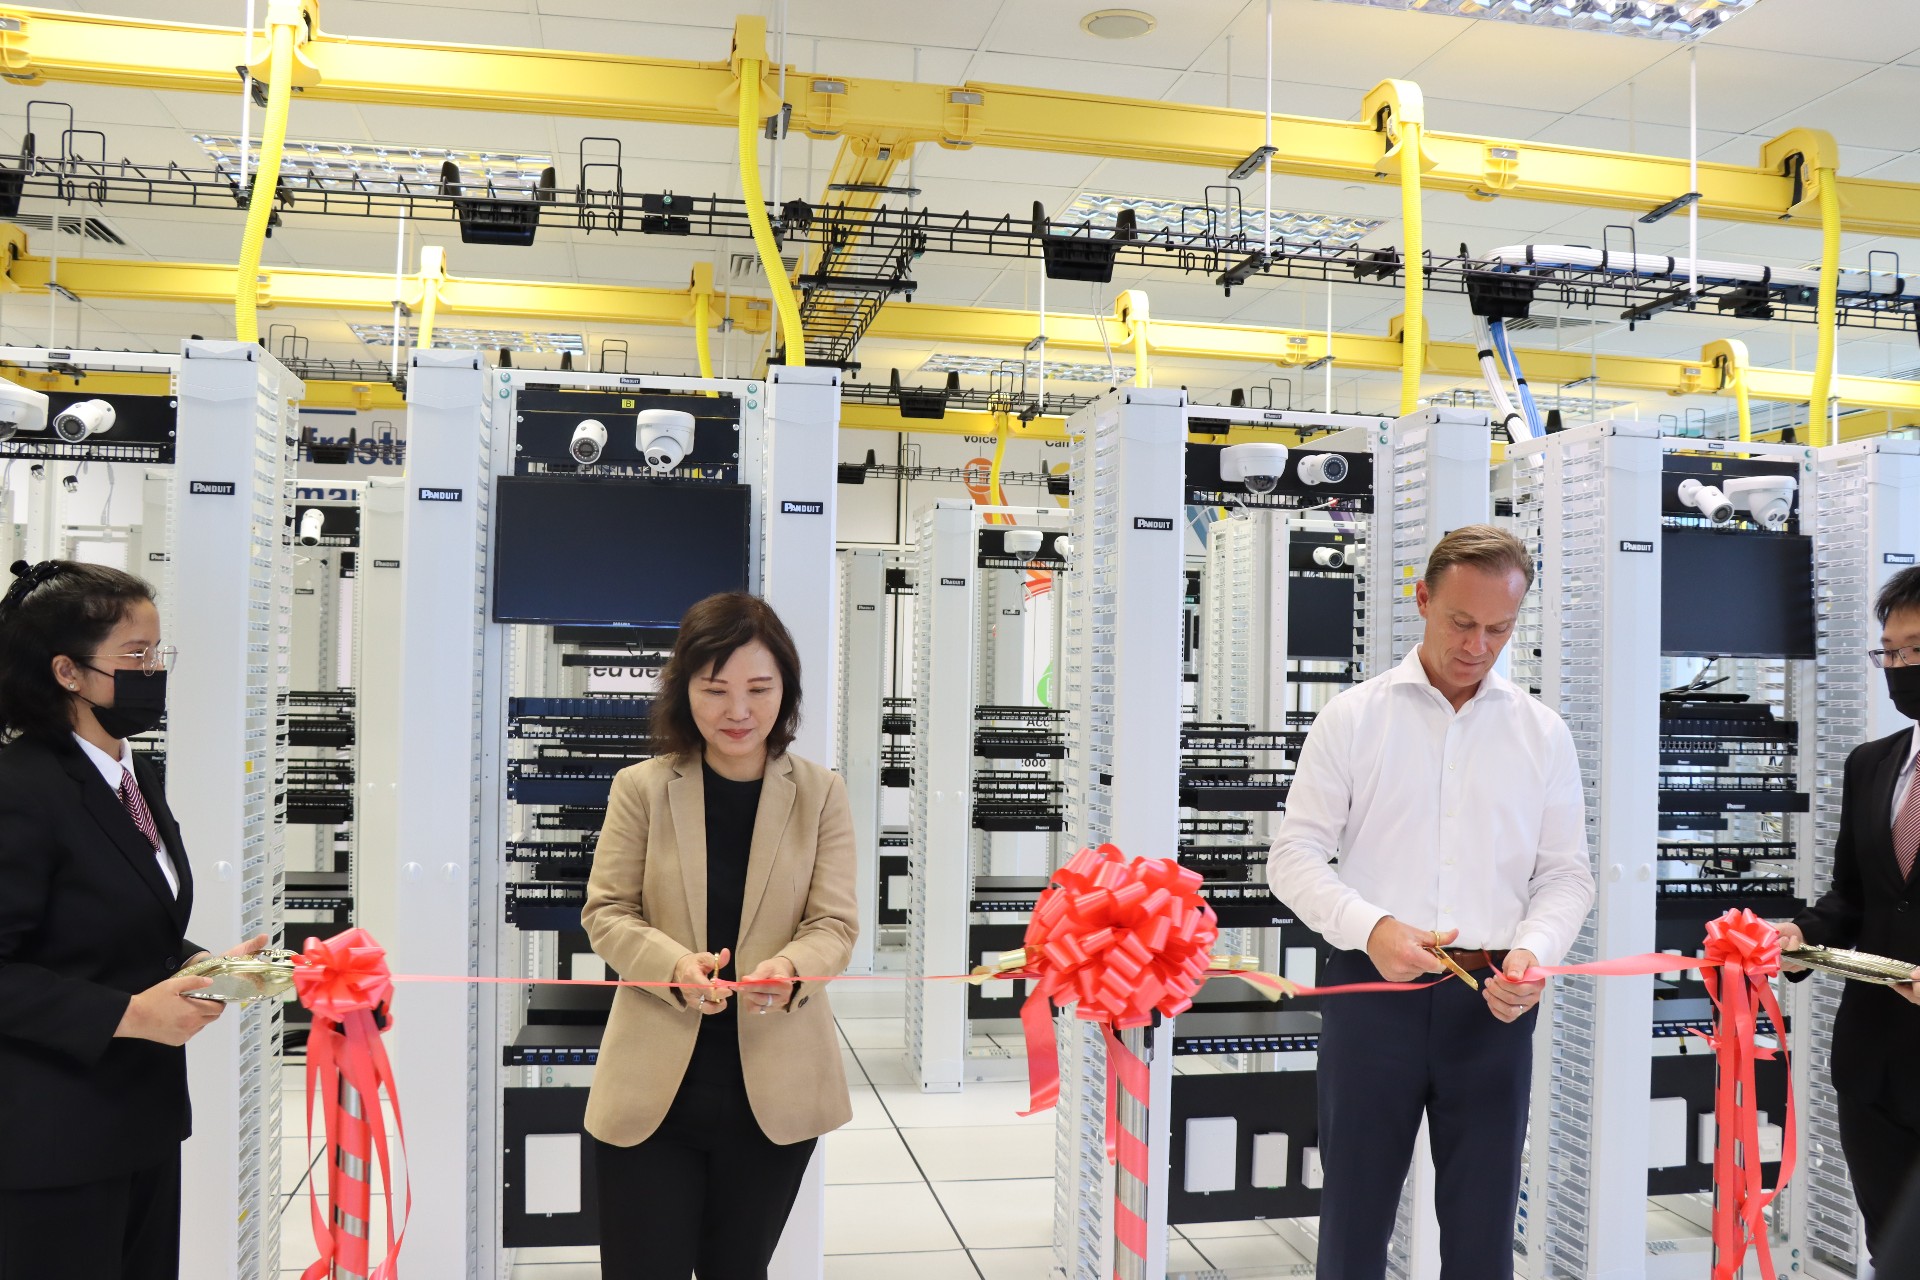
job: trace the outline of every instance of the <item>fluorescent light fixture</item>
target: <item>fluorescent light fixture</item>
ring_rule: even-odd
[[[471,195],[490,187],[494,193],[510,195],[533,192],[543,171],[555,162],[547,155],[432,147],[410,147],[377,143],[288,140],[285,145],[281,167],[282,182],[291,189],[366,190],[401,194],[409,190],[422,194],[437,192],[442,164],[450,159],[460,167],[463,185]],[[233,135],[193,134],[223,177],[238,179],[240,141]],[[248,172],[256,171],[260,150],[257,138],[250,141]]]
[[[1140,233],[1202,236],[1210,231],[1217,236],[1244,235],[1248,241],[1257,244],[1264,240],[1263,210],[1241,206],[1207,206],[1204,202],[1129,196],[1098,192],[1083,192],[1056,217],[1059,222],[1088,222],[1095,230],[1112,230],[1121,211],[1132,210]],[[1351,246],[1382,225],[1382,220],[1327,213],[1301,212],[1279,209],[1271,210],[1274,244],[1320,244],[1337,248]]]
[[[1042,371],[1039,363],[993,357],[935,353],[918,368],[921,373],[957,373],[981,376],[1007,375],[1017,377],[1024,371],[1029,376],[1038,377]],[[1044,366],[1044,377],[1050,381],[1101,383],[1132,380],[1135,370],[1131,364],[1117,364],[1110,370],[1106,364],[1085,364],[1047,361]]]
[[[435,326],[433,346],[437,348],[473,348],[487,350],[505,349],[516,352],[586,354],[583,335],[576,333],[539,332]],[[393,326],[374,323],[355,323],[350,326],[356,337],[372,347],[390,347],[393,342]],[[410,348],[417,342],[418,332],[412,325],[401,328],[401,345]]]
[[[1692,41],[1707,35],[1733,17],[1752,8],[1759,0],[1330,0],[1336,2],[1412,12],[1494,20],[1540,26],[1678,41]]]
[[[1533,396],[1536,407],[1542,412],[1559,409],[1564,415],[1588,417],[1601,415],[1633,404],[1628,400],[1598,398],[1592,399],[1577,395],[1557,394],[1535,390]],[[1426,397],[1429,404],[1438,407],[1456,406],[1490,410],[1493,406],[1490,396],[1484,387],[1463,386],[1454,390]]]

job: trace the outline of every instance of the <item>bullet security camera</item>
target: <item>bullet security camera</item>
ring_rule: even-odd
[[[1682,481],[1678,488],[1678,496],[1682,504],[1697,510],[1713,524],[1720,525],[1730,522],[1734,513],[1733,505],[1720,488],[1689,478]]]
[[[1305,456],[1299,463],[1298,474],[1302,482],[1311,485],[1326,485],[1342,483],[1349,473],[1349,464],[1343,455],[1335,453],[1322,453]]]
[[[323,534],[325,518],[323,510],[319,508],[308,508],[300,514],[298,529],[298,542],[305,547],[318,545]]]
[[[1074,552],[1074,546],[1071,537],[1064,535],[1055,538],[1054,553],[1056,557],[1062,560],[1067,560],[1071,558]]]
[[[1782,475],[1729,478],[1723,486],[1725,497],[1735,508],[1748,510],[1755,522],[1772,531],[1783,531],[1793,512],[1797,483],[1796,477]]]
[[[676,410],[652,409],[641,411],[637,416],[637,444],[649,468],[656,473],[666,473],[677,467],[694,446],[695,422],[691,413]]]
[[[74,474],[70,474],[61,478],[61,483],[63,488],[66,493],[71,494],[77,493],[79,488],[78,476]]]
[[[1273,492],[1285,470],[1288,453],[1287,446],[1276,443],[1248,443],[1229,446],[1222,450],[1220,461],[1221,477],[1225,481],[1242,483],[1251,492],[1264,494]]]
[[[1023,558],[1030,558],[1039,553],[1044,543],[1044,534],[1038,529],[1010,529],[1003,534],[1003,546],[1007,554]]]
[[[117,416],[113,406],[105,400],[92,399],[74,403],[53,419],[53,431],[63,442],[80,443],[90,436],[104,433],[114,425]]]
[[[596,464],[603,455],[607,439],[607,430],[599,420],[588,419],[580,422],[573,431],[570,446],[570,453],[575,462],[583,467]]]
[[[1313,563],[1320,568],[1337,569],[1345,567],[1347,560],[1343,550],[1336,546],[1317,546],[1312,553]]]
[[[18,431],[35,432],[44,430],[47,426],[49,407],[48,397],[44,394],[5,380],[0,380],[0,440],[11,439]]]

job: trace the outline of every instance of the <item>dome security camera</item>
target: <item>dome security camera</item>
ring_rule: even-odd
[[[317,507],[307,509],[300,514],[298,529],[298,542],[304,546],[318,546],[323,534],[325,518],[323,510]]]
[[[1335,453],[1322,453],[1305,456],[1299,463],[1298,476],[1303,483],[1311,485],[1325,485],[1338,484],[1345,480],[1349,473],[1349,463],[1343,455]]]
[[[1008,555],[1024,558],[1030,558],[1038,554],[1044,544],[1044,534],[1038,529],[1010,529],[1003,534],[1003,548]]]
[[[53,432],[64,442],[73,444],[82,442],[90,436],[101,434],[112,428],[116,420],[115,408],[105,400],[91,399],[74,403],[57,415],[53,421]]]
[[[1318,567],[1328,569],[1339,569],[1345,567],[1347,560],[1345,552],[1339,546],[1317,546],[1312,553],[1312,561]]]
[[[1748,510],[1755,522],[1774,532],[1783,531],[1793,512],[1798,483],[1795,477],[1784,475],[1769,475],[1729,478],[1723,486],[1725,498],[1737,509]]]
[[[1682,504],[1695,509],[1714,525],[1724,525],[1733,519],[1734,507],[1721,488],[1689,478],[1682,481],[1678,487],[1678,496]]]
[[[1220,470],[1223,481],[1242,483],[1251,492],[1265,494],[1273,492],[1284,472],[1288,455],[1287,446],[1276,443],[1246,443],[1223,448],[1220,459]]]
[[[45,429],[48,421],[49,401],[46,395],[9,381],[0,380],[0,440],[11,439],[18,431],[37,432]]]
[[[598,420],[588,419],[580,422],[573,431],[570,446],[570,453],[575,462],[582,466],[590,466],[598,463],[603,455],[608,436],[606,427]]]
[[[692,414],[680,410],[652,409],[641,411],[637,416],[637,444],[649,469],[658,474],[670,472],[680,464],[693,447],[695,436],[695,421]]]

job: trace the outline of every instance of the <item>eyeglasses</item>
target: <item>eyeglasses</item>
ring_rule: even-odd
[[[140,670],[147,674],[169,671],[177,656],[177,648],[173,646],[155,646],[115,655],[111,654],[95,654],[95,658],[102,657],[119,658],[137,663]]]
[[[1908,646],[1899,648],[1869,650],[1866,656],[1871,664],[1879,668],[1889,668],[1903,666],[1920,667],[1920,646]]]

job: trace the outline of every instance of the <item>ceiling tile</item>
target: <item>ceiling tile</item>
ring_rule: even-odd
[[[1158,99],[1169,91],[1180,75],[1178,71],[1152,67],[1128,67],[1117,70],[1113,65],[1093,59],[1078,60],[1001,52],[982,53],[973,58],[969,82],[1010,85],[1084,93]]]
[[[1658,41],[1612,38],[1604,35],[1489,21],[1454,20],[1462,30],[1457,38],[1409,73],[1429,97],[1468,101],[1506,101],[1545,111],[1573,111],[1623,80],[1644,71],[1670,53],[1670,47]]]
[[[1703,47],[1739,47],[1798,57],[1802,55],[1887,60],[1920,50],[1920,10],[1909,0],[1845,0],[1844,19],[1831,0],[1766,0],[1718,28],[1703,43]]]
[[[1815,101],[1875,69],[1878,64],[1864,60],[1799,56],[1791,58],[1747,49],[1704,45],[1698,49],[1699,123],[1702,128],[1734,132],[1776,133],[1769,125],[1783,114]],[[1634,76],[1630,93],[1624,78],[1579,106],[1580,114],[1642,121],[1684,128],[1689,119],[1689,78],[1687,57],[1677,52]],[[1828,115],[1826,126],[1845,136],[1843,117]]]
[[[1133,97],[1155,97],[1166,89],[1147,90],[1134,78],[1147,68],[1186,69],[1211,47],[1228,22],[1245,10],[1245,0],[1181,0],[1175,13],[1162,10],[1157,28],[1138,39],[1106,40],[1081,30],[1080,21],[1093,7],[1084,0],[1023,0],[995,24],[984,45],[991,54],[1021,54],[1040,48],[1067,65],[1091,63],[1104,64],[1104,92]],[[1038,80],[1010,81],[976,67],[972,78],[1014,83],[1046,83]]]
[[[1432,15],[1394,12],[1372,7],[1327,3],[1323,0],[1278,0],[1274,8],[1276,78],[1311,80],[1317,84],[1367,90],[1386,78],[1403,77],[1459,37],[1471,24]],[[1233,55],[1235,76],[1260,76],[1264,63],[1264,7],[1248,3],[1231,29],[1235,37]],[[1206,66],[1211,70],[1224,68],[1224,42],[1209,49]],[[1351,114],[1358,116],[1357,100]]]
[[[457,4],[395,3],[391,0],[327,0],[323,16],[323,29],[357,37],[531,47],[539,47],[537,20],[529,12],[527,0],[481,0],[480,4],[459,0]]]
[[[1916,94],[1920,92],[1920,66],[1892,66],[1874,69],[1814,102],[1770,119],[1769,131],[1776,134],[1794,126],[1823,128],[1833,132],[1842,145],[1842,164],[1850,172],[1865,165],[1867,158],[1850,153],[1852,148],[1876,148],[1890,152],[1907,152],[1916,144],[1911,113]],[[1880,156],[1879,163],[1892,157]]]

